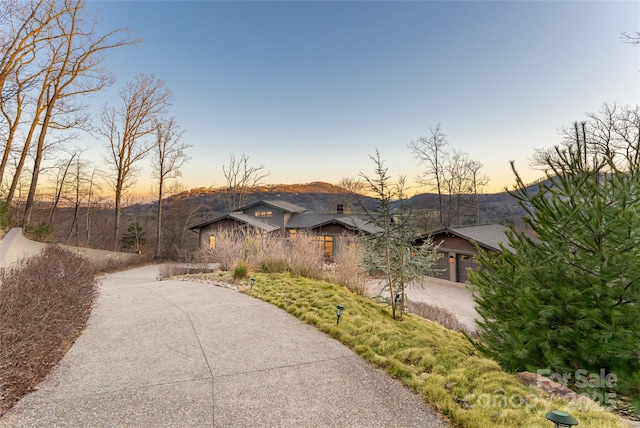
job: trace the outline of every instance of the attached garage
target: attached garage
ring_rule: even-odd
[[[504,226],[496,224],[490,225],[475,225],[441,229],[417,238],[414,242],[415,245],[423,245],[431,236],[433,244],[440,244],[438,251],[440,257],[434,266],[433,276],[455,282],[465,282],[468,277],[468,270],[475,268],[474,256],[478,253],[473,243],[486,250],[493,251],[501,251],[500,244],[510,249],[506,233],[508,229]]]

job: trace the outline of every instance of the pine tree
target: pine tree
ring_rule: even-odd
[[[482,268],[470,274],[469,282],[476,293],[477,310],[480,316],[478,346],[507,370],[520,371],[548,370],[552,373],[567,374],[574,387],[580,387],[576,374],[579,369],[590,373],[613,373],[617,378],[617,391],[634,398],[640,398],[640,258],[640,182],[637,165],[616,163],[611,156],[593,156],[588,161],[584,134],[572,144],[557,150],[548,159],[547,183],[536,193],[530,193],[512,165],[517,185],[512,194],[527,214],[525,221],[533,232],[532,237],[511,229],[508,242],[515,251],[504,250],[500,253],[481,252],[477,260]]]
[[[413,246],[414,234],[412,211],[405,194],[405,178],[401,176],[396,184],[391,183],[391,179],[377,150],[376,155],[370,157],[375,163],[375,175],[371,178],[361,173],[361,175],[378,202],[376,209],[371,211],[365,209],[368,216],[368,223],[374,226],[377,232],[365,237],[365,250],[363,260],[363,265],[368,275],[382,279],[383,285],[383,291],[388,293],[394,319],[398,310],[401,316],[405,305],[405,289],[413,281],[420,280],[429,273],[431,267],[437,258],[436,250],[430,240],[423,245],[417,248]]]
[[[120,243],[122,250],[127,251],[132,251],[138,253],[140,253],[142,246],[146,243],[146,239],[145,232],[138,222],[135,222],[129,226],[126,232],[121,239]]]

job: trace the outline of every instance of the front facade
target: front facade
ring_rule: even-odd
[[[199,234],[199,248],[215,248],[216,233],[222,230],[237,230],[250,229],[258,235],[277,234],[283,237],[289,237],[294,236],[298,233],[308,233],[316,237],[324,253],[325,257],[330,258],[334,255],[339,245],[342,236],[360,233],[371,234],[376,230],[362,216],[345,214],[339,205],[335,213],[319,213],[309,212],[304,208],[297,205],[282,201],[260,201],[247,205],[232,213],[221,214],[206,222],[188,228]]]
[[[465,282],[468,277],[468,270],[477,267],[473,259],[478,252],[475,243],[484,250],[495,251],[502,251],[501,246],[511,251],[506,233],[508,229],[504,226],[496,224],[489,225],[475,225],[441,229],[419,237],[414,241],[414,245],[423,245],[431,236],[433,245],[439,245],[437,251],[440,256],[433,268],[433,276],[455,282]]]

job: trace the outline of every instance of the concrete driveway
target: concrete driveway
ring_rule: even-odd
[[[179,281],[157,281],[158,266],[149,266],[110,275],[102,280],[101,293],[84,332],[39,390],[28,395],[0,419],[0,427],[383,427],[412,427],[439,428],[448,426],[416,395],[381,371],[372,367],[335,340],[273,306],[232,290],[207,284]]]
[[[426,303],[449,310],[455,315],[457,319],[471,331],[476,331],[476,326],[475,321],[479,316],[475,308],[475,303],[471,291],[466,288],[465,284],[451,282],[446,280],[430,277],[425,277],[423,283],[413,283],[406,291],[407,298],[413,301]]]
[[[405,292],[408,299],[417,302],[422,302],[448,310],[455,315],[458,320],[470,331],[476,331],[475,320],[479,318],[475,305],[471,291],[467,289],[465,285],[461,283],[456,283],[441,279],[425,276],[422,281],[417,281],[406,287]],[[388,299],[388,291],[381,293],[381,286],[378,281],[369,283],[369,292],[372,297],[379,296]]]

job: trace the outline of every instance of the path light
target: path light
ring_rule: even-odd
[[[553,410],[545,415],[548,420],[554,422],[556,428],[569,428],[575,425],[578,425],[578,421],[573,417],[569,414],[565,412],[557,410]]]
[[[336,312],[337,318],[337,322],[335,323],[339,323],[340,318],[342,315],[344,308],[342,305],[337,305],[337,314]]]
[[[255,278],[251,278],[250,281],[250,288],[252,288],[255,283],[256,279]]]

